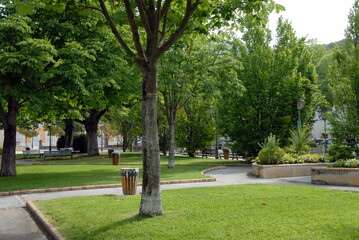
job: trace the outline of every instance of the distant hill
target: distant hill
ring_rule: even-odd
[[[327,49],[331,50],[335,48],[337,46],[335,45],[343,46],[345,42],[345,39],[341,40],[336,42],[334,42],[327,44],[326,45]]]

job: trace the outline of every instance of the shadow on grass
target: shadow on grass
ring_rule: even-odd
[[[91,232],[89,232],[88,236],[91,236],[91,238],[96,239],[96,236],[103,235],[107,232],[120,228],[121,228],[125,226],[129,226],[129,228],[132,224],[136,224],[150,218],[152,218],[154,217],[146,216],[135,215],[129,218],[120,220],[104,226],[95,230]]]

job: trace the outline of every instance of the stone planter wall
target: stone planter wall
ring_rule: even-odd
[[[311,171],[311,178],[312,184],[332,185],[353,186],[359,186],[359,169],[357,168],[313,168]]]
[[[311,174],[311,169],[314,167],[325,167],[328,165],[325,163],[315,163],[293,164],[286,164],[266,165],[262,165],[254,163],[253,162],[252,169],[252,175],[257,176],[263,178],[276,178],[285,177],[306,176],[310,176]]]

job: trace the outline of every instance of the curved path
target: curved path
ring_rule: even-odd
[[[122,190],[119,188],[107,188],[103,189],[84,190],[46,193],[41,193],[0,197],[0,239],[3,240],[40,240],[47,239],[35,223],[24,207],[27,200],[39,200],[70,197],[75,196],[85,196],[111,194],[116,195],[122,195]],[[161,185],[162,190],[196,187],[221,186],[225,185],[246,184],[276,184],[313,186],[343,190],[359,191],[359,188],[355,187],[347,187],[320,185],[311,185],[310,176],[273,179],[264,179],[252,176],[249,174],[251,167],[228,167],[223,169],[215,170],[206,173],[206,175],[216,178],[216,182],[204,182]],[[138,187],[138,192],[142,190]]]

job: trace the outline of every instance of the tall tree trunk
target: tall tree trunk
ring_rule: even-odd
[[[65,148],[68,148],[73,146],[73,138],[74,124],[74,120],[72,119],[66,119],[64,120],[65,124]]]
[[[6,114],[1,106],[0,113],[1,121],[4,126],[4,134],[3,151],[1,164],[0,177],[9,176],[17,176],[16,167],[16,136],[17,116],[18,112],[21,107],[19,103],[14,100],[11,96],[8,100],[8,111]]]
[[[175,110],[170,112],[168,117],[169,129],[170,140],[169,151],[168,168],[174,168],[175,166],[175,128],[176,116],[176,112]]]
[[[162,208],[160,184],[160,156],[158,136],[157,115],[157,63],[154,59],[152,63],[147,63],[146,66],[142,67],[143,79],[142,93],[143,98],[142,107],[142,139],[143,161],[143,171],[142,194],[140,209],[139,214],[151,216],[154,215],[162,215]]]
[[[85,121],[85,128],[87,136],[87,152],[88,156],[97,156],[101,154],[99,154],[98,141],[97,135],[98,127],[98,121],[94,120],[87,119],[89,120]]]
[[[75,120],[78,122],[84,124],[87,136],[87,150],[88,156],[98,156],[99,154],[98,143],[97,138],[98,124],[100,120],[101,117],[106,113],[108,109],[99,110],[95,109],[91,109],[87,112],[90,114],[84,118],[86,119],[82,120]]]

